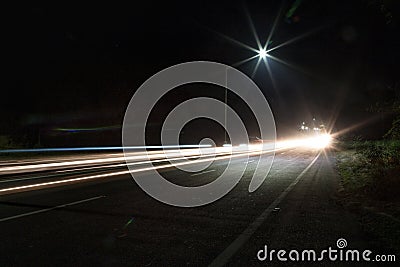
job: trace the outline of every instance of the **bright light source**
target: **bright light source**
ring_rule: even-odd
[[[309,139],[309,142],[307,142],[309,146],[310,147],[320,149],[326,148],[330,145],[332,138],[329,134],[322,134],[320,135],[319,135],[314,138]]]
[[[259,57],[263,59],[265,59],[265,58],[267,55],[267,51],[263,48],[261,48],[258,52]]]
[[[319,134],[315,136],[302,139],[283,140],[276,143],[276,148],[280,149],[302,147],[302,148],[313,149],[322,149],[326,148],[330,146],[332,141],[332,137],[328,134]]]

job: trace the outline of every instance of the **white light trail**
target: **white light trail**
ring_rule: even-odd
[[[320,134],[313,137],[306,138],[277,141],[274,148],[274,143],[247,144],[243,144],[236,146],[217,147],[209,150],[205,149],[187,150],[180,150],[172,151],[177,156],[167,158],[166,153],[171,151],[153,151],[154,154],[148,155],[138,155],[131,157],[119,157],[100,159],[65,162],[42,164],[33,164],[25,166],[13,166],[9,169],[4,167],[0,169],[14,170],[19,170],[23,167],[29,171],[36,168],[45,166],[45,168],[57,166],[69,166],[78,162],[79,164],[112,162],[117,160],[122,161],[128,161],[125,163],[108,166],[96,166],[88,168],[105,168],[120,167],[130,165],[152,164],[162,162],[167,162],[167,164],[156,166],[140,167],[136,169],[117,171],[106,173],[89,175],[81,177],[60,180],[19,186],[0,189],[0,195],[37,188],[37,189],[91,180],[134,173],[145,172],[151,170],[157,170],[191,164],[195,164],[203,162],[211,162],[242,157],[255,156],[295,148],[318,149],[328,148],[333,138],[328,134]],[[143,161],[131,162],[127,160],[138,159],[145,157],[149,160]],[[148,159],[150,155],[154,159]],[[270,149],[265,148],[270,147]]]
[[[131,170],[127,170],[109,173],[103,174],[91,175],[83,177],[76,178],[66,179],[55,181],[40,183],[0,189],[0,195],[1,195],[17,191],[21,191],[34,188],[43,188],[57,185],[61,185],[96,179],[115,176],[123,175],[131,173],[146,172],[144,171],[163,169],[172,167],[199,163],[209,161],[215,161],[234,158],[245,156],[252,156],[259,155],[263,153],[270,153],[275,151],[273,149],[268,151],[263,151],[262,153],[259,151],[255,152],[251,152],[247,151],[243,153],[233,154],[228,155],[210,159],[202,159],[185,162],[155,166],[148,167]]]

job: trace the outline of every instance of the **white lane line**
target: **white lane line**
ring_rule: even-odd
[[[220,254],[213,260],[209,266],[225,266],[232,257],[249,239],[264,222],[270,214],[280,203],[286,196],[294,187],[304,175],[314,164],[320,156],[321,151],[313,160],[296,178],[273,202],[264,210],[262,214],[253,221],[233,242]]]
[[[195,176],[200,175],[211,172],[214,172],[216,170],[206,170],[208,171],[204,171],[199,173],[192,174],[191,176]]]
[[[248,161],[248,163],[251,163],[255,161],[256,160],[252,160]]]
[[[1,222],[7,221],[19,218],[28,216],[45,212],[66,207],[83,203],[99,199],[99,198],[103,198],[106,196],[98,196],[96,197],[95,197],[78,201],[65,204],[49,208],[39,210],[31,212],[25,213],[18,215],[13,216],[0,219],[0,223]]]

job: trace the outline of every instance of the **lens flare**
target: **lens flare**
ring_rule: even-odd
[[[263,59],[265,59],[267,55],[267,51],[263,48],[259,50],[258,53],[259,57]]]
[[[276,145],[277,148],[282,148],[280,149],[289,148],[296,148],[317,149],[324,149],[330,147],[330,146],[332,142],[332,136],[329,134],[319,134],[314,136],[300,139],[294,139],[278,141]]]
[[[323,134],[317,136],[311,140],[312,142],[308,145],[311,147],[317,148],[321,149],[329,147],[331,143],[332,138],[331,137],[329,134]]]

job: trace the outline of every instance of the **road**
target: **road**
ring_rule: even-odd
[[[202,266],[256,266],[263,265],[278,266],[282,263],[276,259],[262,262],[257,259],[257,253],[266,245],[273,249],[313,249],[320,251],[330,246],[336,248],[336,241],[340,238],[346,239],[349,247],[360,249],[372,249],[370,238],[361,231],[356,217],[343,209],[335,200],[339,184],[331,153],[316,150],[289,149],[277,151],[272,168],[266,180],[256,192],[248,193],[248,186],[257,161],[251,157],[244,176],[233,190],[220,200],[205,206],[194,208],[183,208],[173,207],[156,201],[140,189],[129,174],[123,173],[118,175],[101,178],[12,192],[0,196],[0,237],[1,266],[51,265],[66,266],[177,266],[183,265]],[[206,171],[189,175],[172,168],[159,169],[165,177],[197,184],[204,184],[217,177],[225,169],[228,158],[214,162]],[[86,167],[66,166],[76,170],[71,173],[67,170],[33,171],[27,174],[7,175],[0,179],[8,180],[0,189],[7,188],[9,182],[16,183],[13,187],[25,185],[32,182],[28,177],[41,177],[39,181],[55,179],[51,175],[63,173],[62,179],[81,177]],[[238,157],[231,161],[238,166],[246,163],[244,158]],[[104,167],[89,171],[99,173],[105,173]],[[118,171],[126,171],[126,167],[118,166]]]

